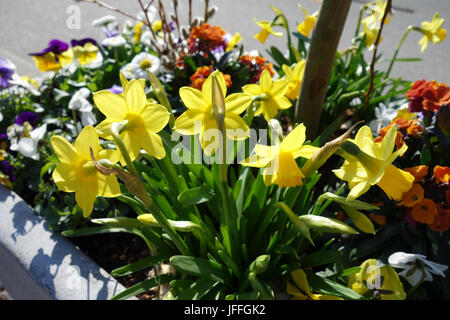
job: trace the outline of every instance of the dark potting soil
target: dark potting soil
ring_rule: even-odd
[[[150,252],[144,241],[137,236],[131,234],[121,233],[116,233],[112,234],[95,235],[73,238],[69,238],[76,246],[102,268],[109,273],[113,270],[128,264],[150,256]],[[117,281],[128,288],[148,278],[148,273],[152,271],[152,267],[126,276],[116,278]],[[158,295],[156,291],[148,290],[136,296],[142,300],[148,300],[157,299]]]

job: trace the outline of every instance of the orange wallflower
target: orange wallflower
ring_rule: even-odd
[[[372,213],[369,214],[370,218],[376,223],[381,226],[385,226],[386,224],[386,218],[385,216]]]
[[[391,127],[392,127],[395,123],[399,129],[402,128],[398,125],[396,123],[397,120],[404,120],[402,119],[397,119],[393,121],[389,124],[390,125],[384,127],[379,130],[379,136],[373,140],[375,141],[373,142],[381,142]],[[402,133],[398,130],[397,130],[395,142],[396,148],[399,149],[403,146],[404,142]],[[402,122],[401,121],[398,123],[402,124]]]
[[[416,182],[417,181],[421,181],[428,173],[428,166],[426,165],[418,165],[420,166],[416,166],[409,168],[407,168],[403,169],[403,170],[408,172],[414,176]]]
[[[450,167],[442,166],[441,166],[437,165],[439,166],[435,166],[433,171],[433,175],[437,183],[443,183],[450,182]]]
[[[400,204],[407,207],[413,207],[424,199],[424,190],[420,184],[418,183],[413,183],[413,184],[410,190],[402,194],[402,200]]]
[[[427,82],[423,78],[422,80],[416,81],[413,84],[411,88],[406,92],[406,96],[409,100],[409,104],[408,111],[412,113],[413,112],[421,112],[423,109],[422,103],[423,101],[422,92],[426,86]]]
[[[191,87],[200,90],[202,89],[203,84],[206,80],[213,70],[213,66],[202,66],[204,67],[199,67],[197,68],[195,73],[190,77],[191,83]],[[232,83],[230,75],[227,74],[223,74],[225,81],[226,87],[230,87]]]
[[[422,92],[423,100],[422,105],[424,110],[432,111],[434,112],[439,110],[442,104],[450,104],[450,88],[444,83],[438,83],[434,80],[429,82],[427,86]]]
[[[433,200],[426,198],[419,203],[415,205],[412,209],[411,215],[413,219],[417,222],[429,224],[431,224],[435,221],[437,214],[437,207]]]
[[[423,128],[415,122],[412,125],[407,128],[407,133],[417,138],[419,138],[419,133],[423,132]]]
[[[429,228],[435,231],[442,232],[446,232],[450,227],[450,209],[445,209],[443,210],[439,210],[435,220],[432,224],[429,224]]]
[[[223,43],[223,37],[226,33],[221,26],[211,26],[207,23],[203,23],[202,25],[198,26],[194,26],[191,30],[191,32],[189,38],[192,39],[196,39],[198,38],[205,41],[209,41],[215,46],[219,45]]]

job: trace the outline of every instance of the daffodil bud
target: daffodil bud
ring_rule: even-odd
[[[250,272],[251,272],[257,275],[262,274],[265,272],[269,265],[270,259],[270,255],[262,255],[258,257],[251,263],[249,268]]]
[[[153,227],[158,227],[159,225],[159,224],[156,220],[152,214],[142,214],[137,217],[137,220],[146,226]]]
[[[212,104],[219,130],[220,130],[224,129],[225,109],[225,103],[224,96],[221,89],[218,78],[217,77],[217,73],[220,71],[216,71],[212,73]]]

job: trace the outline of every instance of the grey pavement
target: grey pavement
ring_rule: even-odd
[[[69,42],[71,38],[93,37],[99,41],[104,37],[101,31],[91,26],[93,20],[107,14],[116,15],[122,23],[126,18],[116,13],[89,3],[66,0],[0,0],[0,55],[10,59],[15,63],[20,74],[36,76],[40,74],[27,53],[42,50],[53,37]],[[267,57],[265,49],[272,45],[286,51],[286,37],[278,38],[271,36],[264,45],[252,38],[259,30],[252,18],[271,20],[274,16],[268,4],[273,4],[282,10],[287,17],[292,31],[304,18],[303,12],[296,6],[299,2],[312,13],[318,9],[320,4],[318,0],[211,0],[212,4],[220,9],[209,23],[220,25],[230,33],[240,32],[243,37],[243,41],[246,50],[258,49]],[[449,63],[450,51],[450,38],[436,45],[430,45],[424,53],[420,53],[418,42],[421,37],[419,33],[413,32],[408,37],[400,51],[399,57],[419,57],[424,59],[420,62],[399,62],[393,67],[392,75],[412,81],[423,78],[450,83]],[[393,0],[395,15],[383,31],[383,40],[378,50],[385,59],[391,58],[395,48],[405,29],[410,25],[419,25],[424,20],[430,21],[435,12],[439,12],[446,20],[444,27],[449,28],[450,16],[450,0]],[[340,49],[350,46],[361,4],[367,1],[359,0],[353,1],[340,44]],[[137,0],[102,0],[105,2],[135,15],[140,9]],[[74,6],[80,9],[80,29],[71,29],[66,26]],[[187,20],[187,0],[180,0],[180,18]],[[203,0],[194,0],[194,15],[201,15],[203,10]],[[165,0],[166,11],[171,11],[170,1]],[[388,63],[384,62],[376,67],[387,68]]]

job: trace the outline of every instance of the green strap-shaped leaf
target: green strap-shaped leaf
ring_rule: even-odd
[[[345,299],[358,300],[366,300],[366,298],[360,295],[356,292],[349,288],[333,281],[316,275],[311,272],[306,271],[308,282],[310,286],[313,291],[318,291],[324,294],[339,296]]]
[[[207,187],[203,186],[201,187],[197,187],[186,190],[180,193],[178,197],[178,201],[184,206],[194,205],[206,202],[213,198],[215,194],[214,194],[213,190]]]
[[[353,208],[357,210],[378,210],[379,208],[375,206],[362,201],[357,200],[353,200],[349,201],[345,198],[329,192],[327,192],[323,194],[318,198],[322,201],[325,200],[331,200],[336,202],[342,205]]]
[[[346,205],[341,204],[341,206],[347,214],[352,221],[355,226],[363,232],[373,234],[375,231],[373,224],[369,218],[367,216],[355,209]]]
[[[198,300],[200,299],[207,294],[215,287],[220,283],[216,281],[217,282],[207,279],[200,279],[192,284],[190,287],[185,289],[180,292],[176,298],[176,300]]]
[[[170,258],[170,262],[178,271],[183,272],[202,278],[208,279],[219,282],[225,284],[229,284],[231,280],[230,274],[227,268],[213,261],[204,259],[187,256],[176,255]]]
[[[311,237],[308,225],[298,217],[297,216],[286,204],[282,202],[277,202],[276,206],[280,207],[288,216],[291,221],[295,227],[303,236],[309,240],[312,245],[314,245],[313,241]]]
[[[310,229],[314,229],[320,231],[329,233],[352,234],[358,234],[358,232],[354,229],[348,225],[336,219],[313,215],[307,214],[309,215],[303,215],[298,217],[298,219],[305,223]]]
[[[136,219],[135,218],[121,217],[117,217],[115,218],[108,218],[92,219],[91,222],[98,224],[112,227],[125,228],[134,228],[139,229],[144,225]]]
[[[342,256],[342,252],[335,250],[320,250],[320,251],[310,254],[302,258],[301,261],[302,268],[319,266],[328,264],[333,263],[340,260]]]
[[[112,276],[117,277],[125,276],[145,269],[151,266],[169,259],[169,257],[164,255],[156,255],[154,256],[148,257],[113,270],[111,273]]]
[[[123,300],[137,295],[143,292],[152,288],[169,282],[173,280],[174,276],[170,274],[162,274],[164,275],[157,276],[134,285],[118,294],[110,300]]]

